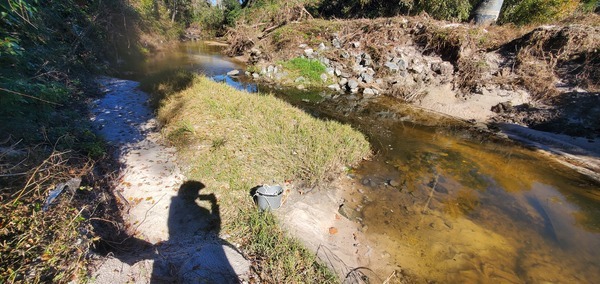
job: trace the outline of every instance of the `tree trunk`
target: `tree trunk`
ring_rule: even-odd
[[[485,0],[481,2],[481,3],[477,9],[476,8],[474,19],[476,24],[481,25],[486,25],[490,24],[495,23],[498,18],[501,9],[504,1],[502,0]]]
[[[175,0],[173,1],[172,10],[172,14],[171,21],[172,23],[176,20],[175,19],[178,9],[178,5],[177,0]]]

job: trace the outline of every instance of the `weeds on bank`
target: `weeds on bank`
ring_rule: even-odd
[[[90,172],[93,166],[91,161],[68,152],[53,152],[41,162],[37,162],[36,154],[34,150],[25,157],[20,157],[24,167],[34,163],[38,165],[23,174],[11,174],[9,168],[3,167],[0,171],[1,198],[0,207],[0,259],[3,264],[0,268],[0,282],[5,283],[24,282],[28,283],[51,282],[69,282],[84,272],[84,259],[94,238],[87,218],[92,210],[93,202],[82,201],[90,197],[78,188],[66,189],[47,210],[43,210],[44,204],[50,190],[54,189],[57,182],[64,182],[74,177],[80,177]],[[9,157],[5,151],[0,157],[0,164],[5,165],[11,164],[13,170],[21,166],[13,162],[15,157]],[[86,187],[81,188],[86,191]]]
[[[246,251],[253,259],[256,271],[260,279],[268,283],[337,283],[337,277],[323,264],[319,263],[316,256],[305,248],[299,241],[287,237],[284,231],[277,225],[277,221],[271,213],[249,209],[240,211],[241,220],[233,223],[231,229],[234,233],[234,237],[240,240]]]
[[[322,85],[323,81],[320,76],[326,72],[326,68],[322,63],[317,60],[313,60],[301,57],[297,57],[292,59],[288,61],[282,62],[282,66],[291,73],[289,75],[295,78],[301,76],[305,79],[304,83],[311,85]]]
[[[188,89],[169,96],[158,111],[159,118],[164,125],[163,134],[178,148],[189,178],[204,182],[207,193],[214,193],[218,196],[225,231],[233,237],[229,241],[239,243],[255,262],[256,273],[267,282],[331,282],[333,278],[315,258],[295,241],[286,237],[270,214],[257,213],[249,192],[255,185],[290,182],[314,187],[341,172],[344,166],[354,164],[370,154],[369,145],[364,136],[350,127],[336,122],[319,120],[270,95],[252,94],[240,91],[199,76]]]

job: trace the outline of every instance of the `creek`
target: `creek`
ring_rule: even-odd
[[[349,172],[353,187],[339,213],[359,223],[371,243],[385,253],[373,257],[416,276],[418,282],[433,281],[447,283],[493,282],[512,283],[536,282],[591,283],[600,279],[600,186],[592,180],[530,149],[495,139],[489,134],[480,134],[448,119],[422,113],[386,97],[364,100],[351,95],[333,95],[326,92],[289,90],[258,85],[242,78],[233,78],[224,74],[234,69],[244,71],[245,65],[221,55],[222,47],[195,42],[181,44],[150,59],[142,65],[145,74],[167,70],[187,69],[251,92],[270,92],[315,116],[350,124],[367,135],[376,154],[371,160],[365,161]],[[370,269],[378,271],[377,262]]]

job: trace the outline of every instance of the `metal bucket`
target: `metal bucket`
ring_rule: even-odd
[[[256,196],[257,203],[260,209],[264,211],[265,210],[274,210],[280,208],[281,204],[283,189],[280,185],[263,185],[257,189],[255,196]]]

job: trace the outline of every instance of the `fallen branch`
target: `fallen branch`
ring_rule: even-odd
[[[422,211],[424,214],[428,208],[430,202],[433,196],[435,189],[436,186],[438,182],[439,175],[436,175],[435,178],[433,185],[432,185],[430,194],[426,203]]]
[[[272,26],[263,30],[263,34],[258,37],[259,39],[263,39],[264,38],[271,32],[276,29],[285,25],[287,23],[285,22],[278,24],[274,26]]]

